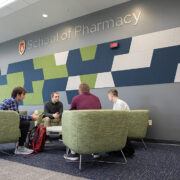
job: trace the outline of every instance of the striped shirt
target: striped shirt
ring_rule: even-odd
[[[18,104],[18,103],[14,97],[13,97],[6,99],[0,103],[0,110],[8,110],[15,111],[19,114],[20,120],[32,120],[32,116],[26,115],[22,115],[19,113]]]

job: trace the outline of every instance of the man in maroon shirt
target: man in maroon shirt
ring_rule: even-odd
[[[88,84],[86,83],[81,83],[79,87],[79,95],[75,96],[72,101],[70,110],[78,110],[95,109],[101,109],[101,105],[100,101],[98,97],[90,93],[90,89]]]
[[[98,97],[90,93],[90,89],[88,84],[86,83],[81,83],[79,87],[79,95],[75,96],[72,101],[71,105],[70,110],[78,110],[97,109],[101,109],[101,105],[100,101]],[[65,153],[64,158],[66,159],[73,160],[77,160],[79,157],[75,152],[71,151],[71,153],[67,155]],[[99,155],[94,155],[94,158],[97,158],[98,156]]]

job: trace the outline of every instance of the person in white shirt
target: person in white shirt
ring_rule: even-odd
[[[127,103],[124,101],[120,99],[119,99],[118,95],[118,91],[116,89],[112,89],[108,91],[108,97],[110,101],[114,103],[113,106],[113,110],[130,110],[130,109]]]
[[[126,110],[130,111],[130,109],[127,103],[124,101],[120,99],[119,99],[118,95],[118,91],[116,89],[112,89],[108,91],[108,97],[110,101],[114,103],[113,106],[113,110]],[[126,144],[124,148],[123,147],[123,151],[126,156],[133,157],[135,151],[133,147],[130,139],[128,137],[126,143]]]

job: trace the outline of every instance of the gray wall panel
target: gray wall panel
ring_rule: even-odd
[[[132,110],[139,109],[150,109],[150,117],[153,121],[153,126],[148,126],[148,131],[147,138],[159,139],[172,140],[180,141],[180,104],[180,98],[179,94],[180,90],[180,84],[163,84],[159,85],[138,86],[126,87],[117,88],[120,98],[127,102]],[[108,101],[107,93],[110,88],[97,89],[90,91],[99,97],[101,101],[103,108],[107,109],[111,109],[113,105],[112,103]]]

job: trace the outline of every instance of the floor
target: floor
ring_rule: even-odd
[[[145,150],[141,142],[132,142],[135,149],[135,154],[133,158],[127,157],[128,162],[126,165],[122,164],[114,164],[95,162],[84,162],[87,160],[92,160],[92,156],[83,156],[82,171],[79,171],[78,167],[78,163],[69,163],[63,158],[66,148],[62,143],[56,140],[46,145],[44,151],[38,154],[28,158],[25,158],[21,155],[13,155],[14,148],[14,144],[4,144],[0,145],[0,151],[3,150],[11,154],[10,156],[0,153],[0,180],[19,179],[17,180],[25,179],[23,180],[30,179],[34,180],[39,179],[54,179],[52,180],[61,179],[83,179],[114,180],[180,180],[180,145],[174,145],[151,143],[147,143],[148,150]],[[118,154],[108,156],[102,159],[104,160],[117,161],[123,161],[123,158]]]

